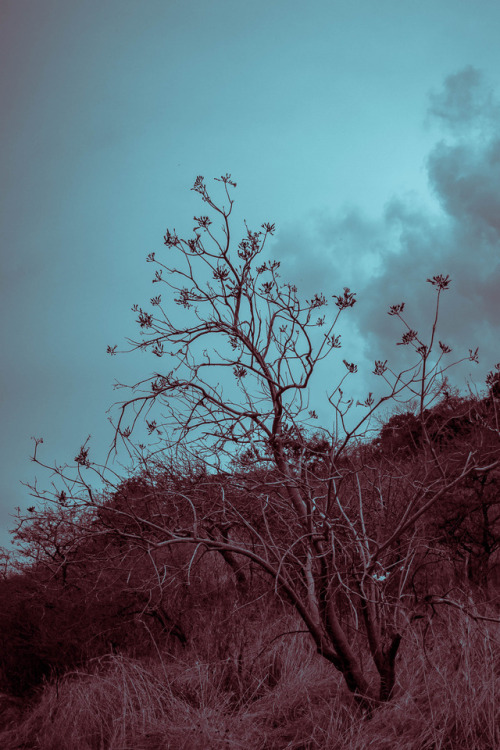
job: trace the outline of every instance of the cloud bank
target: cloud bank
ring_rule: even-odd
[[[470,373],[480,388],[484,383],[484,376],[500,358],[499,335],[500,309],[500,105],[480,70],[469,66],[445,79],[440,89],[429,93],[426,120],[427,125],[437,128],[438,140],[428,155],[425,166],[430,190],[436,202],[434,207],[414,196],[394,196],[387,202],[383,215],[373,220],[354,207],[334,216],[323,213],[301,229],[294,228],[282,233],[274,249],[276,257],[283,261],[284,276],[298,280],[299,287],[306,296],[320,290],[332,294],[346,285],[358,293],[358,303],[352,312],[357,322],[349,331],[357,340],[357,352],[366,362],[396,357],[403,347],[394,347],[402,331],[396,320],[386,315],[389,305],[405,301],[409,324],[424,335],[432,320],[434,292],[425,279],[437,274],[449,274],[452,279],[451,290],[445,293],[439,331],[441,339],[453,347],[453,356],[467,355],[469,349],[479,346],[480,366],[474,370],[471,363],[461,374],[461,380]]]

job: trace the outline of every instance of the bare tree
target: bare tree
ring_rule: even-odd
[[[441,297],[451,280],[441,274],[428,279],[436,292],[435,317],[426,340],[406,323],[403,302],[392,306],[388,312],[402,323],[404,331],[400,344],[409,348],[415,360],[399,373],[381,358],[373,365],[382,387],[378,398],[370,392],[362,404],[344,399],[345,381],[358,370],[353,362],[335,360],[342,343],[336,329],[340,316],[355,305],[356,295],[347,287],[328,298],[321,291],[302,302],[295,284],[281,282],[278,261],[263,258],[275,225],[265,222],[258,231],[247,230],[234,248],[230,226],[235,184],[227,174],[218,180],[224,191],[224,206],[214,201],[202,177],[197,178],[193,188],[212,215],[196,216],[193,236],[184,240],[173,230],[165,233],[166,259],[151,253],[147,260],[155,265],[154,283],[167,294],[152,297],[150,310],[134,305],[141,334],[131,348],[150,351],[168,366],[133,386],[133,394],[117,407],[115,449],[121,439],[139,460],[139,467],[153,478],[149,486],[156,503],[149,512],[127,503],[113,505],[115,531],[129,543],[143,544],[154,558],[160,580],[165,550],[178,545],[191,547],[191,563],[201,550],[219,552],[246,585],[243,560],[264,572],[275,591],[294,608],[321,654],[341,672],[348,687],[362,706],[371,709],[377,702],[389,700],[394,690],[396,655],[412,613],[406,606],[408,580],[425,538],[422,520],[429,509],[471,475],[490,471],[499,461],[498,441],[480,454],[444,453],[429,430],[428,408],[445,391],[448,347],[436,338]],[[372,419],[381,406],[411,402],[420,426],[422,450],[420,463],[381,461],[365,439]],[[103,498],[90,487],[91,468],[102,479],[109,469],[90,464],[87,445],[76,458],[76,473],[70,477],[69,468],[57,471],[74,503],[99,507]],[[326,397],[334,428],[312,428],[318,415],[309,407],[310,387],[327,357],[345,371]],[[212,489],[203,501],[199,483],[192,492],[184,486],[157,489],[166,455],[206,466],[205,485]],[[131,442],[143,419],[154,442],[149,448]],[[477,361],[477,351],[470,351],[465,360]],[[108,477],[109,487],[117,487],[116,477]],[[333,315],[325,310],[333,300]],[[48,496],[34,487],[36,496]],[[213,217],[222,224],[214,229]]]

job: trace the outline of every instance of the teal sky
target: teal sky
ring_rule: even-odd
[[[332,294],[347,284],[359,292],[353,351],[363,362],[387,351],[399,333],[390,329],[385,309],[402,298],[426,309],[425,277],[448,272],[456,282],[444,328],[453,344],[482,347],[479,380],[498,361],[500,190],[500,47],[500,4],[494,0],[396,0],[241,1],[143,0],[0,0],[1,189],[1,405],[0,544],[7,544],[13,509],[31,504],[21,481],[33,481],[30,435],[44,436],[44,455],[49,462],[71,460],[90,432],[94,456],[104,455],[112,434],[104,413],[117,397],[111,388],[115,379],[127,382],[148,374],[155,365],[145,358],[106,357],[106,347],[136,333],[131,305],[151,297],[150,268],[143,263],[147,253],[160,249],[166,226],[189,232],[199,206],[189,189],[198,173],[208,179],[230,171],[237,182],[237,216],[258,227],[264,220],[278,223],[275,251],[286,275],[302,288]]]

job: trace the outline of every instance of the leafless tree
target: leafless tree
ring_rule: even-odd
[[[342,344],[336,328],[341,315],[355,305],[356,295],[348,287],[328,297],[319,291],[303,302],[295,285],[281,282],[278,261],[264,258],[275,224],[264,223],[258,231],[247,230],[235,248],[231,233],[234,183],[229,174],[220,178],[224,204],[215,201],[201,176],[193,187],[210,214],[196,217],[192,238],[183,239],[173,230],[164,234],[165,257],[151,253],[146,259],[156,267],[153,281],[161,292],[150,299],[151,307],[134,306],[141,335],[130,347],[151,352],[166,366],[133,387],[133,393],[117,406],[115,449],[122,439],[138,460],[138,468],[150,477],[150,510],[127,502],[108,506],[108,521],[127,543],[142,544],[155,563],[160,581],[168,548],[189,548],[191,563],[202,550],[220,553],[246,586],[245,564],[262,570],[274,591],[295,609],[320,654],[339,670],[359,703],[368,709],[390,698],[394,690],[396,655],[411,618],[406,587],[425,540],[422,518],[439,500],[454,491],[467,477],[490,471],[499,461],[498,440],[479,455],[472,446],[469,452],[444,453],[429,430],[428,408],[444,393],[450,348],[436,338],[441,297],[451,284],[448,276],[436,275],[428,280],[436,292],[435,315],[428,338],[421,337],[406,321],[403,302],[392,306],[388,312],[404,326],[400,343],[414,358],[402,371],[393,370],[387,360],[375,361],[373,373],[380,378],[380,395],[369,394],[361,404],[345,399],[346,382],[358,368],[337,354]],[[421,428],[420,462],[381,460],[367,440],[368,430],[381,406],[409,403]],[[76,473],[70,476],[70,467],[57,470],[70,502],[101,508],[103,495],[91,489],[92,470],[116,489],[119,483],[106,466],[91,464],[86,444],[76,458]],[[330,410],[332,427],[315,427],[317,415],[309,406],[310,388],[327,359],[332,373],[343,368],[338,384],[327,393],[325,408]],[[167,461],[181,460],[205,466],[206,478],[190,491],[186,484],[159,488],[158,480]],[[144,423],[153,441],[149,447],[131,441]],[[477,349],[463,359],[477,361]],[[35,486],[34,495],[49,497]]]

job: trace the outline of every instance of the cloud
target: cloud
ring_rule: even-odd
[[[470,226],[491,235],[492,239],[497,238],[500,230],[500,139],[495,137],[485,143],[477,144],[468,141],[452,144],[441,142],[432,151],[428,160],[428,173],[430,183],[444,210],[461,224]]]
[[[472,66],[468,66],[458,72],[447,77],[442,88],[438,91],[433,91],[429,94],[428,119],[437,121],[452,133],[457,134],[464,134],[475,128],[483,131],[491,126],[498,115],[498,106],[491,88],[487,84],[481,71]]]
[[[405,301],[409,324],[425,336],[432,323],[436,291],[425,280],[437,274],[450,274],[453,286],[444,295],[438,336],[454,348],[453,356],[467,355],[469,348],[480,347],[481,365],[472,375],[481,388],[486,373],[500,358],[498,347],[498,327],[500,319],[500,122],[498,102],[480,71],[470,66],[445,78],[442,88],[429,94],[427,122],[438,127],[439,139],[426,159],[429,188],[437,200],[435,209],[415,195],[394,196],[388,200],[382,215],[374,219],[365,216],[357,208],[346,209],[335,216],[325,213],[312,216],[308,224],[297,233],[293,228],[281,235],[275,246],[275,254],[291,272],[305,295],[318,291],[332,294],[346,285],[358,293],[358,303],[352,312],[357,324],[350,333],[364,342],[356,348],[367,364],[375,359],[397,359],[405,348],[395,346],[402,332],[397,320],[387,315],[389,305]],[[474,371],[472,363],[461,371],[462,385],[464,375]]]

